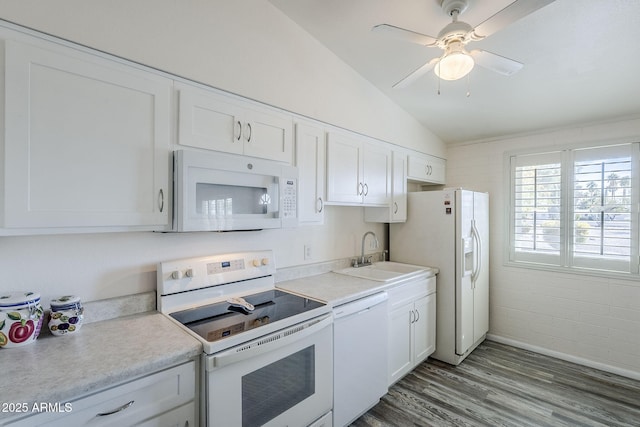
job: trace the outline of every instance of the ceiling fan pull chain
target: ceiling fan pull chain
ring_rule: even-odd
[[[438,78],[438,85],[437,94],[439,95],[441,94],[440,90],[441,84],[441,79],[439,71],[437,74]],[[440,63],[438,62],[436,66],[439,68],[440,67]]]
[[[467,74],[467,91],[466,96],[469,97],[470,97],[470,74],[471,73]]]

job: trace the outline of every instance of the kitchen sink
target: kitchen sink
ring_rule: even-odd
[[[333,271],[336,273],[382,282],[387,282],[407,279],[419,275],[428,268],[394,262],[378,262],[367,266],[359,267],[351,267]]]

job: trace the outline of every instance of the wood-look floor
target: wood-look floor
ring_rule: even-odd
[[[630,379],[491,341],[485,341],[457,367],[429,359],[393,386],[377,405],[353,423],[352,427],[411,426],[607,426],[640,426],[640,382]]]

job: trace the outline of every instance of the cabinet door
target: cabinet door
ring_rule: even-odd
[[[293,128],[293,123],[292,116],[288,114],[270,110],[260,111],[249,107],[246,112],[243,135],[244,143],[244,154],[251,156],[285,162],[291,165],[293,152],[293,140],[292,136]]]
[[[243,140],[242,136],[243,124],[242,109],[221,95],[203,89],[176,83],[176,87],[178,95],[178,143],[182,145],[239,154],[243,154]]]
[[[392,151],[392,169],[391,184],[392,192],[391,201],[388,206],[380,207],[365,207],[364,217],[366,222],[380,222],[389,223],[406,221],[407,211],[407,187],[406,164],[406,156],[404,152]]]
[[[5,55],[5,177],[4,226],[10,228],[105,227],[142,226],[146,229],[165,229],[169,224],[169,122],[171,81],[103,58],[59,46],[39,47],[7,40]]]
[[[363,196],[362,167],[362,142],[344,135],[336,133],[329,133],[327,143],[327,202],[334,202],[352,204],[361,204]]]
[[[249,102],[233,98],[206,88],[193,86],[176,82],[178,93],[178,143],[182,145],[236,154],[241,154],[291,163],[293,151],[293,123],[291,115]]]
[[[445,184],[445,167],[446,163],[444,159],[439,158],[423,154],[408,154],[408,179],[427,184]]]
[[[407,186],[406,163],[406,156],[401,152],[394,151],[392,155],[393,162],[392,171],[392,193],[391,216],[391,222],[402,222],[406,221],[407,215]]]
[[[413,303],[408,303],[392,310],[389,315],[389,353],[388,364],[389,386],[396,382],[413,368],[412,330],[413,310]]]
[[[195,416],[195,403],[190,403],[143,422],[136,424],[139,427],[196,427]]]
[[[322,224],[324,216],[326,150],[325,133],[323,129],[306,123],[298,122],[296,126],[296,165],[299,171],[298,216],[300,224]]]
[[[388,205],[391,201],[391,149],[377,144],[365,144],[362,151],[363,161],[363,187],[364,203],[368,205]]]
[[[435,351],[435,305],[436,299],[434,293],[415,300],[414,309],[417,314],[413,324],[414,331],[413,332],[414,344],[413,348],[414,354],[414,365],[416,365],[425,359]]]

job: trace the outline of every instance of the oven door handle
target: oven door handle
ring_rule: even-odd
[[[329,314],[325,316],[300,325],[295,325],[291,327],[244,344],[235,347],[206,358],[205,366],[207,371],[212,371],[228,365],[242,361],[277,349],[293,343],[332,325],[332,316]]]

